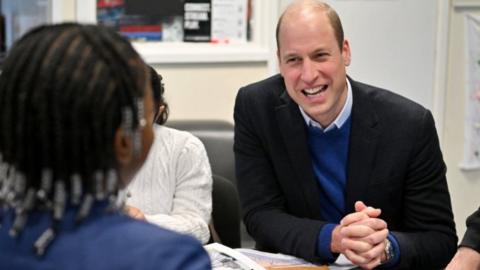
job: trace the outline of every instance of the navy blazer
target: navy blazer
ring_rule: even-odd
[[[457,240],[445,174],[446,169],[440,149],[433,118],[428,110],[414,102],[388,91],[350,80],[353,94],[352,121],[349,150],[346,191],[346,214],[354,211],[354,202],[362,199],[367,205],[383,209],[381,217],[388,223],[388,227],[398,240],[401,252],[398,268],[424,269],[439,268],[446,265],[455,253]],[[235,126],[235,137],[234,146],[238,184],[246,227],[260,248],[272,251],[295,255],[311,261],[320,261],[316,254],[316,243],[319,232],[325,223],[320,216],[319,192],[307,143],[306,125],[298,106],[287,94],[283,79],[279,74],[267,79],[241,88],[237,95],[234,112]]]

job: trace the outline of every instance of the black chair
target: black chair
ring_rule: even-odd
[[[219,120],[173,120],[166,123],[167,126],[180,130],[188,131],[201,140],[206,149],[210,164],[212,169],[212,173],[223,177],[231,181],[236,185],[235,166],[233,148],[234,126],[230,122]]]
[[[228,180],[223,177],[217,175],[213,175],[212,207],[212,220],[214,229],[220,239],[221,243],[232,248],[241,248],[241,243],[240,226],[241,222],[240,211],[240,204],[236,187]]]

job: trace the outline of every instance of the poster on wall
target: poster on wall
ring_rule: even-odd
[[[466,14],[466,59],[467,81],[466,98],[465,131],[465,136],[464,155],[462,163],[460,165],[462,169],[471,170],[476,170],[480,169],[480,16],[475,16],[471,14]]]
[[[211,33],[211,0],[185,0],[184,5],[184,42],[209,42]]]

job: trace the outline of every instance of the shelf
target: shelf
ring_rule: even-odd
[[[133,46],[142,56],[146,62],[150,64],[163,63],[191,63],[246,62],[268,62],[270,55],[268,49],[264,46],[256,44],[223,44],[201,43],[169,42],[134,42]]]
[[[278,13],[279,0],[272,1],[254,0],[253,3],[254,17],[252,21],[252,26],[253,32],[252,41],[244,44],[224,44],[202,43],[170,42],[132,42],[133,45],[148,64],[170,63],[221,63],[244,62],[265,62],[270,63],[272,56],[270,49],[272,42],[275,24]],[[76,21],[84,23],[96,23],[96,0],[75,0],[76,8]],[[61,0],[53,0],[51,1],[61,2]]]
[[[454,0],[453,3],[452,2],[454,8],[459,9],[469,9],[473,8],[477,9],[480,8],[480,4],[478,1],[466,0]]]

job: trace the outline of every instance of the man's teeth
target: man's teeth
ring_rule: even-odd
[[[315,95],[320,93],[324,91],[324,89],[325,91],[327,87],[325,84],[324,86],[313,88],[305,89],[301,91],[306,95]]]

